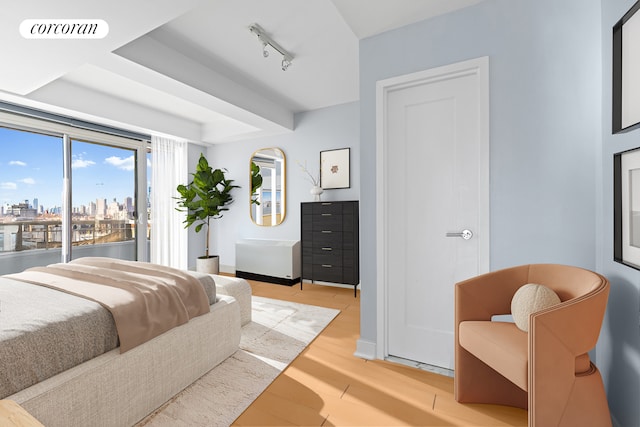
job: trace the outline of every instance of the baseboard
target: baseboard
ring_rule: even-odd
[[[265,282],[272,283],[289,286],[292,286],[300,282],[300,278],[293,279],[263,275],[254,273],[247,272],[236,270],[235,275],[240,278]]]
[[[361,338],[357,340],[356,353],[355,351],[354,356],[368,360],[372,360],[376,359],[376,343],[374,342],[364,340]]]
[[[221,273],[225,273],[227,274],[234,275],[236,270],[234,265],[228,265],[220,264],[219,269]]]

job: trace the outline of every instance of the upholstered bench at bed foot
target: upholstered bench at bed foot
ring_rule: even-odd
[[[237,300],[240,306],[241,325],[243,326],[251,321],[252,317],[251,298],[251,287],[245,279],[233,277],[217,275],[210,275],[213,277],[216,284],[216,292],[219,294],[231,296]]]

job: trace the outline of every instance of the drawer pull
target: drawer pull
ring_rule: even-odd
[[[328,217],[333,215],[330,213],[322,213],[321,216]]]
[[[332,251],[332,248],[330,247],[322,247],[322,250],[325,251]]]
[[[321,204],[323,205],[321,206],[329,206],[333,204],[329,202],[325,202]]]
[[[329,234],[333,233],[332,232],[331,230],[322,230],[322,233]]]
[[[322,264],[321,266],[324,268],[332,268],[332,265],[328,264]]]

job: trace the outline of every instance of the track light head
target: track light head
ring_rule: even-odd
[[[258,39],[262,45],[262,53],[264,58],[269,57],[270,53],[267,48],[270,47],[281,55],[282,55],[281,70],[286,71],[292,63],[293,56],[270,38],[258,24],[254,24],[249,27],[250,32],[256,35]]]

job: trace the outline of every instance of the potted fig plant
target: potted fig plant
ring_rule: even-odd
[[[225,177],[226,169],[214,169],[209,165],[205,156],[201,153],[195,173],[192,173],[192,181],[186,185],[180,185],[176,188],[181,197],[174,198],[178,200],[178,211],[188,213],[184,222],[186,228],[195,224],[195,231],[199,232],[206,227],[205,254],[197,259],[197,271],[206,273],[219,274],[219,255],[209,255],[210,227],[210,220],[221,218],[223,212],[229,210],[227,206],[233,202],[232,190],[240,187],[233,184],[234,181]]]

